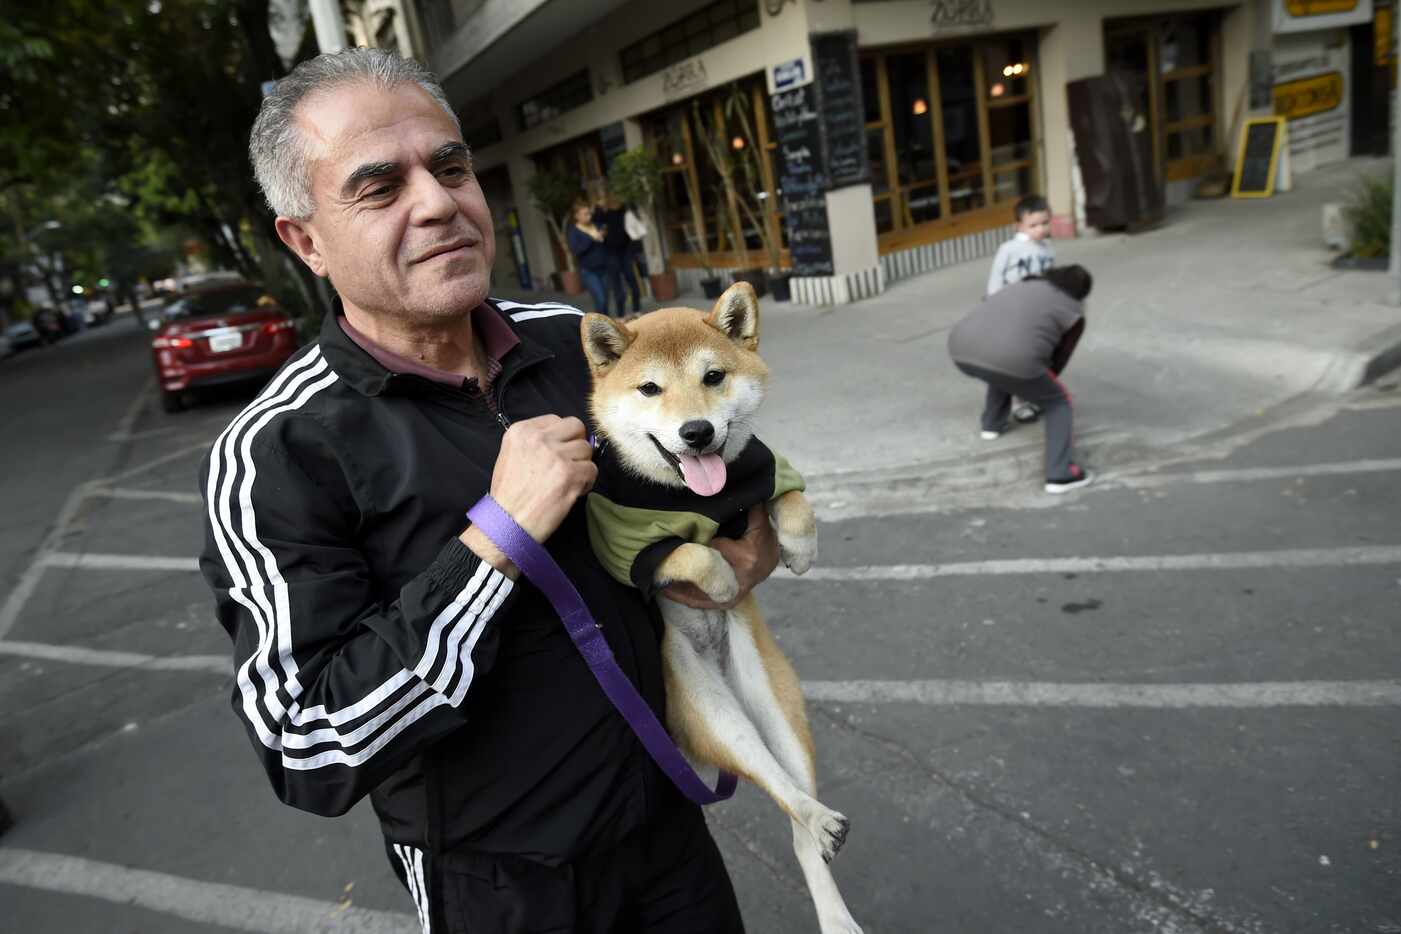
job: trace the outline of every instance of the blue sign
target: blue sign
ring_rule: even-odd
[[[779,91],[805,83],[805,67],[803,58],[799,58],[773,66],[773,77],[775,90]]]

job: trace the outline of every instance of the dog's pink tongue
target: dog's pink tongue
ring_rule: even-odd
[[[725,463],[718,454],[711,453],[697,456],[679,455],[680,465],[684,480],[691,491],[702,496],[711,496],[721,491],[726,481],[727,472]]]

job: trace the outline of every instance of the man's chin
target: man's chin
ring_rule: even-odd
[[[419,287],[408,297],[412,307],[418,308],[422,313],[434,317],[452,317],[466,315],[487,297],[489,290],[489,276],[471,274],[458,277],[431,287]]]

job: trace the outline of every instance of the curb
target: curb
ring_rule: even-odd
[[[1382,332],[1367,342],[1373,348],[1369,351],[1363,351],[1367,358],[1358,382],[1356,388],[1372,383],[1401,366],[1401,323],[1394,327]]]

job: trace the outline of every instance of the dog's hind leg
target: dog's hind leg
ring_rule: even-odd
[[[731,627],[730,644],[732,663],[728,674],[765,741],[783,767],[811,797],[816,795],[813,746],[804,709],[799,679],[752,604],[748,600],[735,609],[746,617]],[[811,827],[793,819],[793,847],[817,910],[822,934],[859,934],[860,930],[846,906]],[[841,825],[838,847],[845,836],[848,822],[840,813],[827,811]]]
[[[668,723],[679,744],[692,757],[742,776],[767,792],[790,817],[807,827],[831,812],[815,801],[775,758],[722,672],[714,652],[699,652],[691,640],[669,624],[663,642],[664,670],[668,701]]]

